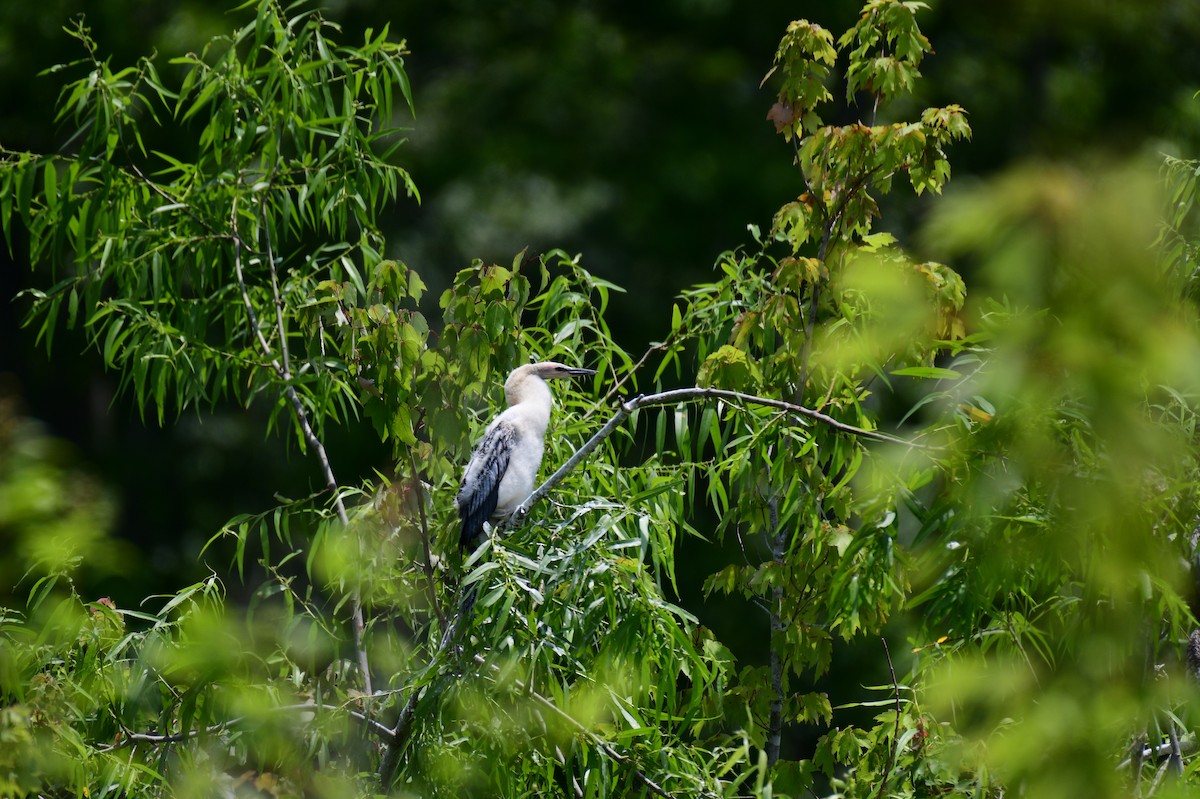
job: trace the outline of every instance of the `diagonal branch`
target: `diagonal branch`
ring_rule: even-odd
[[[261,227],[266,248],[266,256],[270,275],[277,330],[279,338],[283,372],[286,380],[290,380],[291,373],[287,329],[283,315],[284,306],[281,295],[270,232],[267,218],[266,205],[261,207]]]
[[[617,410],[605,425],[553,474],[542,483],[511,515],[509,525],[521,521],[532,506],[542,499],[572,471],[631,414],[641,408],[712,399],[732,401],[775,408],[813,420],[846,434],[877,441],[924,449],[932,447],[895,436],[850,425],[821,412],[794,403],[723,389],[694,387],[678,389],[647,395],[639,395],[617,405]]]
[[[1133,765],[1136,769],[1140,769],[1142,764],[1148,760],[1158,761],[1175,757],[1177,751],[1180,757],[1193,752],[1199,748],[1195,737],[1179,738],[1176,734],[1175,739],[1153,746],[1149,745],[1144,735],[1135,740],[1131,748],[1134,752],[1117,766],[1117,770],[1123,770]]]
[[[380,782],[384,788],[389,788],[399,762],[400,757],[412,733],[412,723],[416,707],[423,693],[422,686],[414,686],[410,691],[408,698],[397,719],[396,726],[389,730],[385,738],[386,744],[379,771]]]
[[[637,373],[653,353],[670,349],[681,330],[675,330],[664,341],[653,343],[649,346],[639,359],[623,376],[616,380],[599,402],[585,413],[583,419],[589,418],[593,412],[606,403],[619,392],[620,388]]]
[[[821,412],[789,402],[721,389],[695,387],[667,391],[649,395],[640,395],[617,405],[616,412],[577,452],[527,498],[504,524],[511,525],[518,522],[528,514],[530,508],[544,497],[584,460],[633,413],[641,408],[712,399],[769,407],[814,420],[846,434],[911,447],[929,448],[924,445],[880,432],[868,430],[841,422]],[[416,708],[424,692],[422,685],[413,685],[394,727],[390,730],[379,772],[382,784],[387,787],[394,776],[401,755],[412,733]],[[458,611],[452,622],[445,624],[443,637],[426,670],[440,668],[439,662],[464,627],[478,586],[473,584],[462,595]],[[618,762],[629,764],[629,760],[573,719],[579,730],[589,736],[611,757]],[[671,796],[638,771],[639,778],[650,792],[665,797]],[[539,700],[558,713],[567,715],[543,697]]]

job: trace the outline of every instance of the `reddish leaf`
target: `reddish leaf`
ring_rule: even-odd
[[[773,122],[777,132],[782,132],[793,124],[796,118],[796,111],[792,105],[781,102],[777,102],[771,108],[767,116],[767,120]]]

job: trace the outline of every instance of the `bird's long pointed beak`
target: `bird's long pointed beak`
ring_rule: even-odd
[[[567,374],[572,377],[582,377],[593,376],[597,374],[597,370],[582,368],[572,368],[574,367],[565,369]]]

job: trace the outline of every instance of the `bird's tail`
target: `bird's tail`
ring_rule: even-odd
[[[479,583],[477,582],[471,585],[464,594],[460,605],[459,616],[459,623],[464,624],[471,618],[478,596]]]
[[[460,535],[460,548],[465,552],[471,551],[478,542],[484,531],[483,521],[468,515],[462,519]]]
[[[467,587],[461,596],[458,610],[452,622],[446,626],[439,647],[439,651],[446,649],[452,642],[457,642],[468,625],[478,597],[479,582],[476,582]]]

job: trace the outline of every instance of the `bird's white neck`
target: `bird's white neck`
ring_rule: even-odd
[[[534,415],[545,419],[544,424],[548,422],[553,404],[552,394],[548,385],[542,378],[534,375],[529,375],[515,385],[506,387],[506,398],[510,407],[520,406],[525,414]]]

